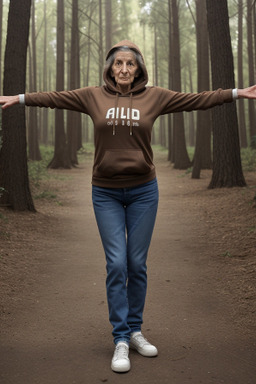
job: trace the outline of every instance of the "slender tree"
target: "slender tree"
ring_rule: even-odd
[[[2,118],[3,140],[0,156],[0,185],[6,190],[1,197],[1,204],[9,206],[15,210],[24,210],[35,211],[33,202],[29,186],[29,182],[27,164],[27,154],[25,118],[25,108],[21,106],[15,106],[9,110],[4,111]],[[31,0],[10,0],[9,9],[7,33],[7,39],[5,52],[4,69],[4,84],[3,89],[4,95],[8,95],[21,94],[25,93],[27,49],[29,32],[29,27]]]
[[[47,88],[47,71],[48,73],[47,66],[47,42],[48,38],[47,33],[47,6],[46,1],[48,0],[44,0],[44,31],[43,52],[43,88],[46,92]],[[48,143],[48,108],[44,108],[43,111],[42,132],[42,140],[43,144],[47,145]]]
[[[244,88],[243,75],[243,0],[238,0],[238,88]],[[243,148],[247,147],[246,123],[245,120],[245,106],[244,99],[240,99],[238,102],[239,116],[239,126],[240,142],[240,146]]]
[[[2,94],[2,33],[3,11],[3,0],[0,0],[0,88]]]
[[[87,62],[86,66],[86,70],[85,85],[88,86],[89,84],[90,67],[91,59],[91,40],[90,35],[91,37],[92,18],[94,10],[94,6],[92,2],[90,4],[88,19],[88,27],[87,46],[87,58],[86,62]],[[87,115],[85,115],[85,134],[84,136],[85,142],[88,142],[89,138],[89,116]]]
[[[190,114],[189,112],[189,145],[193,147],[195,146],[195,123],[194,114],[193,110]],[[192,93],[194,88],[193,85],[193,79],[192,74],[193,70],[191,65],[191,61],[189,61],[189,78],[190,90]]]
[[[184,119],[183,113],[175,113],[173,117],[173,130],[174,147],[173,156],[174,168],[179,169],[186,169],[191,165],[190,160],[187,152],[185,140],[185,136]],[[172,11],[173,33],[173,89],[176,91],[181,91],[181,74],[180,51],[180,45],[179,24],[179,20],[178,7],[177,0],[172,0]]]
[[[168,64],[169,62],[168,69],[168,85],[169,89],[172,89],[173,68],[171,64],[172,62],[172,13],[171,0],[168,0]],[[168,116],[168,159],[170,162],[172,158],[173,148],[173,136],[172,117],[170,113]]]
[[[205,0],[196,0],[196,26],[197,48],[197,61],[198,83],[198,92],[200,92],[209,89],[210,85],[209,52],[206,12],[206,5]],[[196,143],[194,161],[193,165],[192,178],[199,178],[201,169],[211,168],[212,164],[211,155],[211,124],[210,111],[197,111],[197,124]]]
[[[53,168],[71,168],[71,162],[68,154],[68,150],[65,131],[64,128],[64,110],[55,109],[55,145],[54,156],[48,167]],[[56,79],[56,90],[60,91],[64,89],[64,55],[64,0],[58,0],[57,5],[57,55],[56,72],[57,74]]]
[[[213,173],[209,188],[241,186],[245,186],[245,180],[243,175],[241,163],[237,116],[236,111],[236,105],[234,102],[212,109],[213,131]],[[207,16],[211,56],[212,80],[213,88],[235,88],[233,59],[229,26],[229,19],[227,1],[216,2],[215,0],[206,0],[207,8]]]
[[[73,0],[72,5],[72,17],[71,40],[71,49],[70,72],[70,89],[75,89],[80,87],[80,51],[79,38],[78,15],[78,0]],[[81,138],[81,114],[77,112],[71,111],[67,111],[67,132],[69,155],[70,159],[73,166],[78,164],[77,154],[77,150],[82,147]]]
[[[105,48],[107,52],[112,46],[112,0],[105,0]]]
[[[253,11],[253,4],[252,0],[247,0],[247,42],[248,56],[249,82],[251,86],[255,83],[254,66],[253,43],[253,29],[252,24],[253,26],[252,20],[253,14],[252,9]],[[249,106],[249,122],[250,140],[250,144],[252,148],[256,148],[256,123],[255,110],[254,101],[252,100],[248,100]]]
[[[102,6],[102,0],[99,0],[99,69],[99,85],[101,85],[103,80],[102,78],[103,66],[103,25]]]
[[[37,160],[37,161],[41,160],[41,156],[39,148],[38,135],[38,123],[37,108],[30,108],[29,111],[28,137],[28,145],[29,159],[32,160]],[[35,0],[32,0],[31,15],[31,43],[30,66],[30,92],[35,92],[37,89],[37,64],[36,43],[36,39],[35,4]]]

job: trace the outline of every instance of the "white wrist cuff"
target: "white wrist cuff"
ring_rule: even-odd
[[[23,94],[19,94],[19,103],[21,104],[25,104],[25,95]]]
[[[234,100],[238,99],[238,95],[237,88],[233,89],[232,92],[233,100]]]

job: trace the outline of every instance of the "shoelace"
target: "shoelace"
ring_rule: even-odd
[[[128,351],[128,347],[127,347],[124,345],[118,345],[115,350],[115,358],[118,359],[127,358]]]
[[[134,336],[134,340],[141,344],[142,345],[150,344],[147,340],[142,334],[139,334]]]

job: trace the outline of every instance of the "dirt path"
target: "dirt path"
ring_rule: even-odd
[[[7,299],[3,304],[0,345],[0,384],[98,384],[102,383],[173,384],[208,384],[212,383],[239,384],[256,384],[256,344],[255,323],[251,320],[251,328],[241,326],[241,319],[233,319],[235,308],[233,297],[223,290],[219,280],[225,278],[225,268],[213,259],[214,246],[207,234],[207,225],[203,214],[197,212],[202,207],[197,191],[204,195],[207,182],[204,178],[194,184],[192,192],[187,190],[188,181],[181,177],[181,173],[171,170],[169,165],[160,158],[157,163],[160,192],[160,206],[148,263],[149,286],[144,319],[144,335],[159,347],[159,357],[152,359],[143,358],[135,352],[130,352],[132,368],[128,374],[116,374],[111,371],[110,366],[113,348],[105,294],[105,261],[92,210],[90,181],[91,167],[90,162],[74,171],[60,171],[61,176],[69,178],[58,182],[63,188],[57,193],[63,205],[39,203],[39,212],[35,215],[16,215],[17,222],[23,222],[26,234],[21,235],[22,228],[14,226],[13,242],[6,242],[6,253],[19,280],[13,293],[6,288]]]

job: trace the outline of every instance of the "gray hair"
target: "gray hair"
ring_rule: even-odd
[[[104,69],[106,72],[110,71],[115,59],[117,51],[131,52],[134,54],[136,61],[139,67],[139,73],[143,72],[143,67],[145,66],[144,61],[141,54],[137,51],[127,46],[121,46],[111,50],[111,51],[107,59],[105,64]]]

